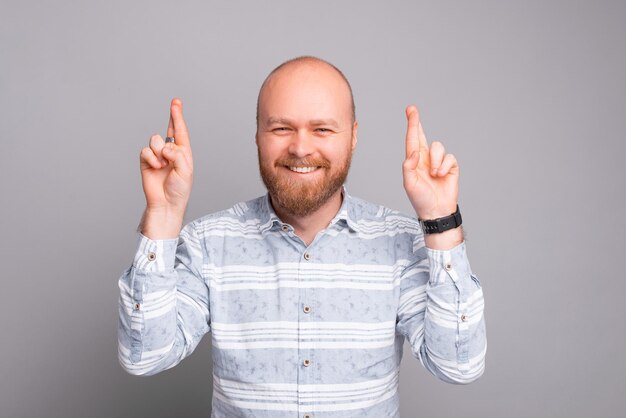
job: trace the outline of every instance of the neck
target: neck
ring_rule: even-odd
[[[285,210],[274,202],[270,194],[270,201],[275,212],[282,221],[293,226],[297,235],[304,241],[307,246],[311,243],[319,231],[325,229],[340,210],[342,202],[342,188],[340,188],[332,197],[313,213],[305,216],[295,216]]]

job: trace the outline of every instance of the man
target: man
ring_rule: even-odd
[[[427,143],[414,105],[407,108],[406,160],[403,165],[404,187],[419,220],[348,195],[343,186],[358,139],[351,87],[341,72],[331,64],[313,57],[300,57],[282,64],[270,74],[259,90],[256,139],[261,176],[269,193],[220,212],[204,216],[182,227],[183,217],[191,191],[193,166],[190,142],[179,99],[172,100],[167,142],[155,134],[141,153],[141,171],[147,206],[138,233],[138,248],[132,265],[120,277],[119,361],[128,373],[149,376],[172,367],[190,354],[208,331],[212,336],[213,372],[212,417],[399,417],[398,376],[404,338],[408,338],[414,356],[434,375],[449,383],[471,383],[483,374],[486,345],[482,289],[467,260],[459,213],[433,226],[426,221],[446,217],[457,212],[459,165],[439,142]]]

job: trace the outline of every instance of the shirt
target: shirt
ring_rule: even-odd
[[[172,367],[191,354],[206,332],[211,334],[213,369],[212,417],[295,417],[306,418],[337,417],[399,417],[398,381],[404,340],[408,338],[413,356],[429,371],[443,381],[460,384],[471,383],[483,374],[486,350],[483,292],[477,276],[471,272],[464,241],[448,251],[425,248],[424,236],[417,218],[350,196],[343,187],[341,208],[327,227],[307,246],[294,232],[294,227],[281,221],[272,208],[268,194],[186,223],[177,239],[152,240],[139,233],[134,263],[120,276],[118,351],[120,364],[129,374],[149,376]]]

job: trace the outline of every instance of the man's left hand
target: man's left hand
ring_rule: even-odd
[[[433,219],[449,215],[455,212],[458,200],[458,194],[459,166],[454,155],[450,153],[446,154],[442,142],[435,141],[429,146],[421,125],[419,113],[415,106],[411,105],[406,108],[408,124],[406,138],[406,158],[403,164],[403,185],[410,201],[420,219]]]

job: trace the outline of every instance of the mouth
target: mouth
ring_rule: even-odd
[[[307,166],[303,167],[297,166],[284,166],[284,167],[293,172],[303,174],[307,174],[312,173],[317,171],[322,168],[318,166]]]

